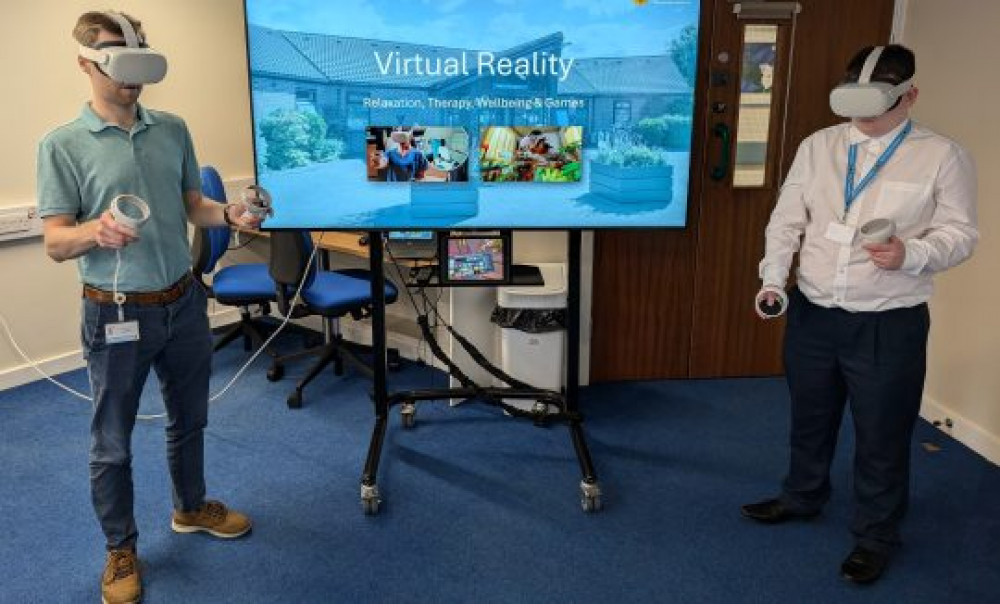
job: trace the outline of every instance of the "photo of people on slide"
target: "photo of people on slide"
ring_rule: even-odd
[[[546,126],[528,126],[524,127],[492,127],[484,129],[480,137],[480,170],[483,182],[577,182],[581,180],[582,147],[583,135],[581,126],[572,126],[563,128]]]
[[[366,147],[367,180],[374,182],[468,182],[468,134],[461,128],[443,127],[409,128],[377,127],[371,126],[367,128]]]
[[[684,227],[686,223],[700,1],[692,0],[638,3],[633,0],[446,0],[418,0],[414,9],[403,11],[395,0],[245,0],[256,175],[277,201],[263,228],[414,230],[430,229]]]

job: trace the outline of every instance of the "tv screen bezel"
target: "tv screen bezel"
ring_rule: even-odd
[[[687,167],[687,185],[682,199],[674,199],[671,203],[684,203],[684,221],[679,224],[616,224],[598,223],[582,225],[544,225],[478,224],[471,228],[478,230],[495,231],[555,232],[586,231],[689,230],[692,226],[692,218],[697,216],[695,194],[700,192],[703,187],[698,181],[702,171],[695,168],[696,160],[703,158],[704,139],[702,132],[707,112],[698,108],[704,103],[706,93],[703,89],[705,77],[704,70],[697,68],[692,88],[692,124]],[[423,224],[359,226],[351,225],[269,226],[266,218],[257,229],[262,232],[282,231],[354,232],[386,234],[390,231],[415,230],[433,230],[439,243],[450,230],[461,228],[460,224],[431,226]],[[250,0],[241,0],[243,10],[247,97],[249,105],[253,179],[255,184],[262,187],[257,159],[258,155],[257,124],[254,118],[254,98],[250,46],[250,25],[247,5]],[[710,11],[699,5],[697,21],[696,66],[703,64],[707,48],[705,37]]]

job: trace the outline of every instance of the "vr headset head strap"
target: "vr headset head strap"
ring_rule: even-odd
[[[143,41],[133,27],[129,20],[119,13],[109,11],[104,14],[118,24],[126,41],[126,46],[130,48],[138,48],[142,46]]]
[[[864,63],[858,79],[857,83],[862,84],[866,84],[870,83],[872,74],[885,47],[883,46],[876,46],[869,54]]]

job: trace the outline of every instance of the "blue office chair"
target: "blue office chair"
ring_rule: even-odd
[[[271,234],[270,274],[276,284],[277,306],[283,316],[291,310],[293,318],[314,315],[335,320],[350,314],[357,321],[370,315],[372,304],[370,271],[354,269],[331,271],[317,269],[317,262],[308,263],[314,249],[312,239],[308,231],[278,231]],[[368,347],[345,341],[339,333],[333,334],[325,344],[274,359],[269,375],[273,373],[282,375],[284,363],[305,356],[319,355],[319,359],[299,382],[286,401],[289,408],[299,408],[302,404],[302,391],[324,368],[333,362],[335,375],[342,375],[344,361],[348,362],[369,377],[373,376],[373,370],[355,355]],[[387,304],[395,302],[399,292],[392,283],[385,282],[385,299]],[[301,302],[294,307],[292,298],[303,279],[305,280],[300,297]]]
[[[241,317],[240,321],[223,334],[216,343],[214,349],[219,349],[242,336],[244,341],[244,348],[248,351],[263,344],[265,340],[265,334],[272,330],[271,326],[251,316],[252,307],[259,307],[262,316],[270,315],[270,304],[276,301],[275,283],[270,277],[267,263],[236,264],[216,269],[218,262],[229,248],[231,232],[228,226],[213,227],[201,227],[196,230],[192,246],[193,272],[211,296],[220,304],[238,307]],[[205,197],[222,203],[226,202],[226,193],[219,173],[210,165],[201,168],[202,193]],[[212,274],[212,286],[206,285],[204,275]],[[278,356],[269,348],[266,352],[273,357]],[[269,375],[269,379],[277,379],[281,377]]]

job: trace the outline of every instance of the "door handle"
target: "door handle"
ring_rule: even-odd
[[[731,131],[729,126],[724,123],[717,123],[713,128],[712,135],[721,139],[721,154],[718,162],[712,169],[710,176],[713,181],[721,181],[725,179],[729,171],[729,167],[731,151]]]

